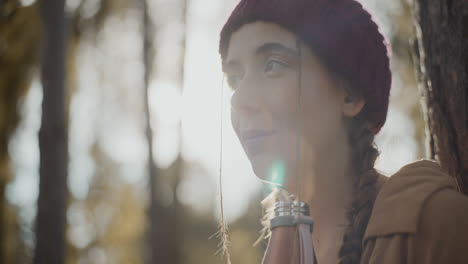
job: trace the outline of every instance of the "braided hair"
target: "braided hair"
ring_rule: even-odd
[[[349,140],[352,150],[352,161],[357,171],[356,176],[353,180],[353,200],[350,207],[347,212],[348,225],[344,234],[342,246],[339,252],[340,264],[351,264],[360,262],[362,251],[362,242],[365,231],[368,224],[376,197],[378,191],[376,185],[378,177],[378,173],[374,168],[375,161],[379,154],[378,150],[374,144],[374,134],[370,131],[368,123],[363,115],[359,115],[351,121],[348,132]]]

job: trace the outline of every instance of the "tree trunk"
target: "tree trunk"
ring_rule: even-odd
[[[414,14],[417,38],[417,56],[419,60],[419,81],[426,124],[426,138],[427,156],[440,162],[441,166],[452,176],[456,178],[460,191],[468,195],[468,1],[462,0],[433,1],[423,0],[415,0]]]
[[[177,260],[178,256],[176,239],[174,234],[176,231],[175,219],[172,208],[168,207],[162,206],[158,198],[158,192],[161,179],[161,172],[154,161],[153,148],[153,130],[151,126],[151,118],[149,100],[149,86],[152,69],[152,65],[154,57],[152,50],[152,30],[148,7],[147,0],[142,0],[142,22],[143,44],[144,83],[145,116],[146,124],[146,135],[148,147],[148,167],[150,195],[150,201],[148,213],[149,217],[149,233],[147,238],[148,244],[147,248],[148,252],[147,257],[147,263],[171,263],[178,264]]]
[[[163,263],[170,262],[170,257],[164,256],[172,251],[167,247],[167,243],[157,243],[163,239],[158,239],[159,234],[159,230],[166,230],[164,218],[165,214],[162,213],[162,208],[156,199],[157,188],[158,170],[155,163],[152,149],[153,143],[153,134],[151,124],[151,120],[149,100],[149,84],[152,60],[151,47],[151,38],[149,12],[146,0],[141,0],[142,12],[143,55],[144,77],[143,89],[144,91],[144,104],[146,127],[145,132],[148,148],[148,170],[150,197],[148,214],[149,222],[149,232],[146,238],[148,244],[147,247],[147,263]],[[164,255],[160,253],[164,251]]]
[[[176,264],[181,263],[181,245],[179,240],[181,231],[184,227],[180,224],[177,211],[180,207],[176,195],[176,191],[182,171],[183,161],[179,151],[179,155],[170,168],[164,171],[160,170],[154,162],[152,150],[153,140],[153,130],[151,129],[149,100],[148,91],[152,69],[153,56],[151,47],[152,45],[152,31],[149,16],[149,12],[146,0],[142,0],[142,4],[143,18],[142,22],[143,40],[144,84],[146,131],[146,136],[148,145],[150,197],[149,220],[150,218],[148,239],[149,245],[148,263],[169,263]],[[184,28],[180,35],[184,36],[180,40],[181,52],[177,82],[182,88],[185,77],[184,69],[185,63],[186,26],[187,8],[187,0],[181,0],[181,21]],[[173,197],[171,205],[163,206],[159,198],[158,191],[161,190],[160,185],[163,181],[163,173],[166,178],[171,178],[171,186]],[[181,134],[179,123],[179,138]]]
[[[67,136],[67,121],[65,107],[65,67],[66,45],[66,21],[64,13],[64,0],[45,0],[40,2],[44,33],[42,52],[42,65],[41,72],[43,91],[42,114],[42,121],[39,133],[40,163],[40,177],[36,232],[36,246],[34,258],[34,264],[60,264],[65,262],[65,215],[67,191],[66,182],[68,159]]]

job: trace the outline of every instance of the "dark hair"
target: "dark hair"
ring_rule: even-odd
[[[377,191],[376,185],[378,177],[378,173],[374,168],[374,164],[379,154],[378,150],[374,144],[374,134],[368,129],[369,125],[364,116],[359,113],[349,124],[348,134],[352,152],[352,163],[356,172],[356,177],[353,181],[353,200],[350,207],[347,212],[348,226],[346,228],[342,246],[339,252],[340,264],[346,264],[359,263],[361,258],[362,250],[363,237],[369,221],[378,190]]]

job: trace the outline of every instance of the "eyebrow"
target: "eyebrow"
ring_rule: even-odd
[[[273,42],[269,42],[271,43],[266,43],[257,48],[256,53],[255,51],[256,55],[258,55],[263,54],[271,52],[277,52],[286,53],[294,57],[299,57],[299,52],[296,50],[279,43]]]
[[[285,53],[293,57],[299,58],[300,56],[298,51],[279,43],[275,42],[269,42],[263,44],[255,50],[255,55],[260,55],[273,52],[281,53]],[[237,61],[233,60],[229,60],[228,62],[222,64],[223,72],[224,72],[235,67],[237,65]]]

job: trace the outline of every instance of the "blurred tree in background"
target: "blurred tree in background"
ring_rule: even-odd
[[[39,17],[36,4],[19,10],[19,5],[18,1],[0,1],[0,123],[0,263],[14,263],[14,259],[21,261],[20,255],[26,255],[24,251],[24,246],[21,242],[18,225],[16,208],[9,205],[5,195],[6,186],[13,176],[11,171],[10,160],[8,153],[8,143],[11,136],[19,121],[19,117],[18,106],[20,102],[20,97],[24,96],[29,86],[38,58],[37,54],[41,29],[39,23]],[[18,254],[18,258],[14,257]]]
[[[217,36],[222,24],[237,1],[201,0],[154,1],[102,0],[67,0],[64,8],[69,30],[67,42],[65,86],[69,157],[67,183],[70,191],[66,198],[66,263],[150,263],[159,258],[171,263],[223,263],[223,259],[215,254],[219,240],[209,238],[218,231],[219,210],[216,186],[220,152],[218,134],[221,114],[228,120],[228,92],[220,96],[222,77],[217,50]],[[425,156],[425,125],[423,113],[428,120],[430,157],[438,158],[448,168],[458,177],[464,174],[466,148],[462,113],[466,113],[466,102],[448,103],[453,97],[465,100],[466,74],[466,25],[466,10],[460,0],[436,10],[423,0],[417,7],[410,1],[361,0],[374,15],[393,49],[391,105],[386,125],[376,139],[382,153],[376,166],[389,174],[405,163]],[[0,263],[31,263],[36,245],[35,220],[39,187],[39,134],[42,98],[45,94],[39,81],[39,49],[42,30],[37,1],[2,0],[0,4]],[[250,171],[242,170],[246,161],[229,155],[240,151],[231,132],[225,131],[224,186],[231,244],[230,253],[233,263],[260,263],[265,244],[252,248],[261,228],[259,221],[262,213],[259,203],[264,194]],[[417,86],[418,79],[423,83],[424,99],[430,111],[421,111]],[[421,61],[425,67],[425,74],[414,74]],[[421,22],[420,29],[412,24],[415,20]],[[227,110],[219,111],[220,100]],[[413,51],[418,39],[419,53]],[[425,51],[425,59],[419,56],[423,47]],[[441,38],[439,31],[449,38]]]
[[[57,264],[64,263],[65,257],[65,218],[67,195],[68,147],[68,132],[66,104],[65,74],[66,70],[65,65],[68,37],[68,28],[64,8],[65,0],[48,0],[39,2],[43,32],[41,52],[41,82],[43,90],[41,125],[38,135],[39,139],[40,161],[39,167],[40,179],[35,231],[36,231],[36,244],[33,263],[38,264]]]

